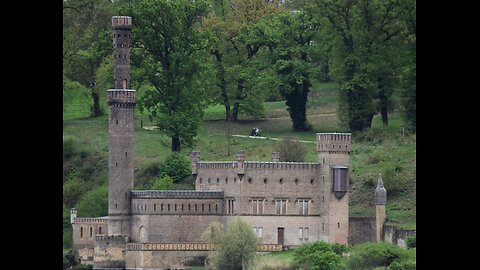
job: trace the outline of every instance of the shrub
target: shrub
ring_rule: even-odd
[[[69,208],[73,207],[81,197],[84,193],[86,191],[86,187],[85,182],[74,169],[68,175],[63,185],[63,204]]]
[[[281,140],[278,145],[278,150],[276,151],[280,152],[280,160],[286,162],[296,162],[305,161],[305,157],[307,152],[306,146],[301,143],[300,143],[298,138],[291,137],[287,137],[282,140]]]
[[[69,138],[63,140],[63,155],[64,159],[66,158],[70,158],[74,153],[75,152],[74,143],[73,139]]]
[[[84,194],[76,205],[78,211],[79,217],[81,213],[81,215],[85,217],[95,217],[106,216],[108,212],[108,185],[104,184],[89,191]]]
[[[170,176],[175,183],[180,181],[190,176],[191,174],[191,164],[189,160],[185,156],[180,153],[176,152],[172,152],[167,158],[165,162],[161,168],[161,172],[160,177]]]
[[[328,270],[341,269],[342,265],[342,256],[341,254],[347,250],[347,246],[340,244],[330,244],[326,242],[322,241],[317,241],[301,245],[301,246],[294,250],[294,255],[293,264],[296,269],[300,268],[301,269],[324,270]]]
[[[157,179],[153,184],[152,188],[156,190],[172,190],[173,188],[173,182],[172,184],[173,179],[169,176],[168,175]]]
[[[407,256],[406,250],[399,247],[390,243],[381,242],[379,243],[366,243],[355,246],[351,251],[346,263],[347,269],[358,270],[367,270],[373,269],[377,267],[389,267],[392,262],[406,258]]]
[[[406,242],[407,248],[416,248],[416,236],[410,236],[406,238]]]

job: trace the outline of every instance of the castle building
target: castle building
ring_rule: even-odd
[[[73,228],[74,248],[82,262],[93,264],[94,269],[170,269],[201,261],[212,248],[211,244],[202,242],[201,235],[211,222],[227,223],[231,218],[238,217],[248,222],[261,240],[259,251],[274,251],[308,242],[320,240],[337,243],[349,243],[349,197],[348,174],[351,133],[316,133],[317,162],[279,162],[279,153],[272,153],[272,162],[248,161],[245,151],[239,151],[233,161],[220,162],[202,161],[198,151],[192,152],[192,174],[195,180],[195,190],[134,190],[134,157],[133,153],[134,109],[136,102],[136,91],[130,89],[130,37],[133,18],[125,16],[113,16],[112,21],[115,64],[114,80],[115,89],[107,90],[107,101],[109,108],[108,217],[92,218],[78,218],[76,209],[71,209],[71,221]]]

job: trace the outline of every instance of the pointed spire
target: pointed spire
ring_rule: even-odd
[[[382,176],[380,172],[379,175],[377,185],[377,189],[382,188],[384,188],[383,183]]]
[[[375,199],[375,205],[384,205],[386,204],[387,196],[387,192],[383,185],[383,182],[381,174],[379,174],[377,185],[375,192],[374,201]]]

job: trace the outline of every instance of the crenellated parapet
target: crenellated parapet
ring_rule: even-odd
[[[95,242],[99,243],[114,244],[126,244],[128,241],[129,243],[129,237],[124,235],[110,235],[102,234],[99,234],[95,235]]]
[[[350,150],[351,144],[351,133],[317,133],[316,141],[317,143],[317,152],[338,153],[343,153],[348,154]]]
[[[205,191],[183,190],[131,190],[132,199],[148,199],[152,198],[163,199],[177,199],[181,198],[188,199],[223,199],[224,195],[224,191]]]
[[[136,104],[136,92],[135,90],[125,89],[127,90],[121,89],[110,89],[108,90],[107,91],[107,102],[109,106],[116,107],[131,107],[133,108]]]
[[[217,169],[230,169],[237,168],[237,162],[232,161],[220,162],[214,162],[200,161],[202,162],[197,162],[197,165],[198,169],[212,169],[210,170]]]
[[[250,169],[275,169],[286,170],[315,170],[320,168],[320,163],[300,162],[268,162],[252,161],[249,161],[245,162],[245,168]]]
[[[127,28],[131,29],[132,25],[132,18],[129,16],[112,16],[112,26],[114,29],[119,28]]]
[[[77,217],[74,219],[74,223],[78,224],[82,223],[91,224],[107,224],[108,222],[108,217],[92,218],[81,218]]]

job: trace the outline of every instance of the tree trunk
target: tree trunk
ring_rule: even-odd
[[[237,121],[238,117],[240,100],[242,100],[243,86],[243,79],[239,79],[237,83],[237,90],[236,101],[234,104],[234,106],[231,115],[231,121]]]
[[[98,93],[95,91],[95,87],[93,87],[92,90],[91,95],[93,99],[92,116],[95,117],[103,115],[103,111],[101,108],[99,98],[100,98]]]
[[[171,148],[172,152],[180,152],[181,148],[180,139],[178,135],[176,136],[172,136],[171,139]]]
[[[292,128],[296,131],[307,131],[308,129],[306,114],[306,105],[308,93],[308,84],[305,80],[301,85],[297,84],[293,85],[294,89],[292,92],[286,94],[285,96],[289,114],[292,121]]]
[[[388,100],[387,89],[385,88],[384,77],[380,75],[377,79],[378,83],[379,91],[378,95],[381,115],[382,116],[382,120],[383,126],[388,126]]]
[[[225,70],[222,61],[222,56],[218,50],[215,50],[213,53],[215,56],[217,63],[217,65],[219,85],[224,106],[225,106],[225,119],[226,121],[230,121],[231,114],[230,109],[230,105],[227,93],[226,87]]]
[[[234,105],[233,109],[231,113],[230,121],[234,121],[233,122],[237,121],[238,117],[239,109],[239,104],[240,104],[239,102],[235,102]]]

